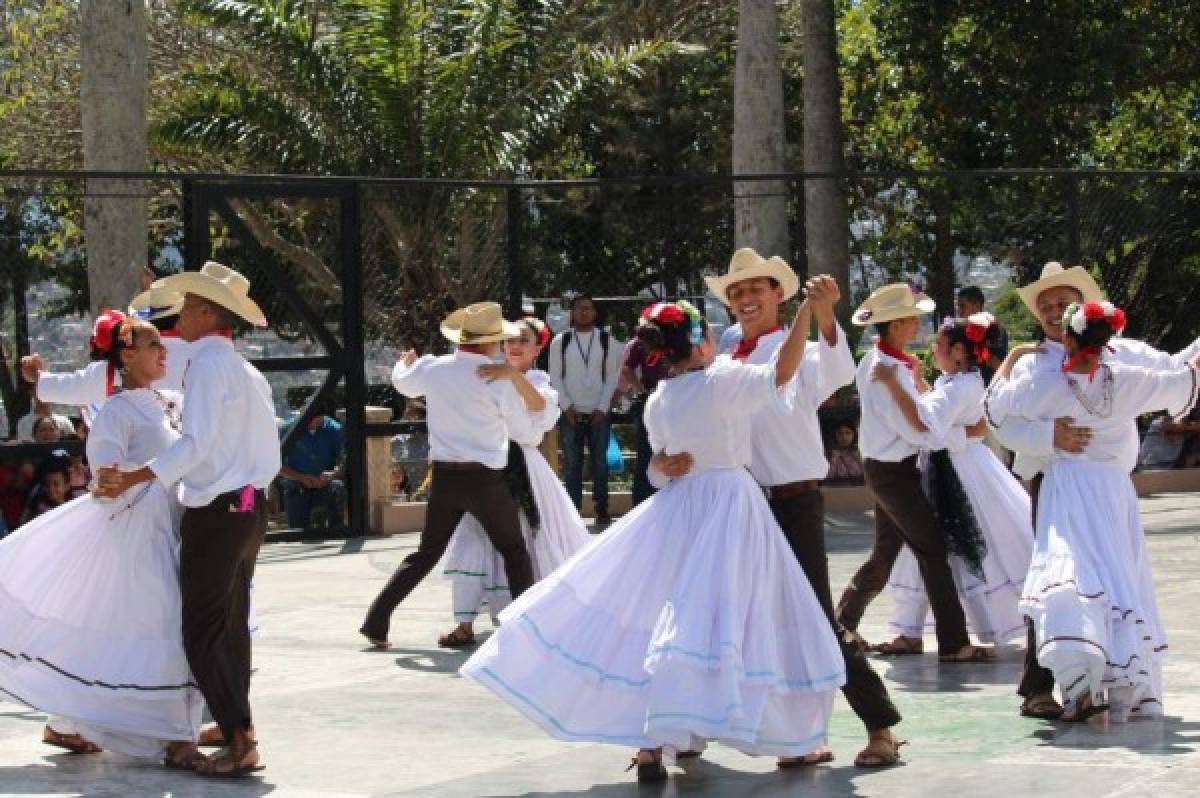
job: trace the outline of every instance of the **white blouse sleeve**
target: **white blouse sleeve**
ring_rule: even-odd
[[[657,400],[658,392],[652,393],[643,411],[643,423],[645,427],[652,454],[656,454],[664,450],[665,444],[665,431],[662,426],[661,411],[661,405]],[[665,487],[671,481],[652,464],[647,467],[647,477],[652,486],[659,490]]]
[[[521,444],[535,446],[541,443],[545,435],[557,422],[560,412],[557,393],[546,376],[538,377],[532,371],[526,377],[545,401],[545,407],[539,412],[530,411],[526,408],[524,414],[518,414],[509,420],[509,437]]]
[[[1137,367],[1122,367],[1114,375],[1114,398],[1124,412],[1134,416],[1165,409],[1175,419],[1188,413],[1197,400],[1198,383],[1196,370],[1191,365],[1182,369],[1167,371],[1158,371]]]
[[[796,375],[788,385],[786,391],[779,394],[790,406],[810,408],[819,406],[840,388],[854,381],[856,366],[846,336],[840,327],[835,325],[837,341],[832,347],[818,331],[816,342],[808,342]]]
[[[127,403],[114,396],[93,420],[86,443],[86,451],[88,462],[93,469],[116,465],[142,465],[128,463],[128,450],[132,429]]]
[[[73,372],[61,374],[43,373],[39,376],[36,387],[37,398],[46,403],[85,407],[92,404],[103,403],[107,397],[107,377],[108,363],[104,361],[94,361],[84,368]]]

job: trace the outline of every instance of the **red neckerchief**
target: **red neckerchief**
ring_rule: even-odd
[[[177,329],[173,328],[169,330],[160,330],[159,333],[160,338],[176,338],[181,337]]]
[[[1095,363],[1087,374],[1088,381],[1092,382],[1095,374],[1102,363],[1101,356],[1103,349],[1107,349],[1111,353],[1115,353],[1115,349],[1110,346],[1106,346],[1102,348],[1097,346],[1083,347],[1065,361],[1062,366],[1062,371],[1065,373],[1071,371],[1084,356],[1092,356],[1096,358]]]
[[[879,351],[899,361],[912,372],[915,368],[914,358],[901,350],[899,350],[886,343],[882,338],[876,342],[876,346]]]
[[[732,354],[732,358],[736,360],[744,360],[755,350],[760,339],[765,336],[782,330],[781,326],[778,325],[752,338],[744,338],[738,342]]]

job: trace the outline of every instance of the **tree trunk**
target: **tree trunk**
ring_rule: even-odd
[[[782,76],[779,52],[778,17],[775,0],[739,0],[739,14],[735,80],[733,154],[732,170],[735,175],[775,174],[785,172],[786,136],[784,126]],[[735,183],[735,247],[754,247],[764,257],[778,255],[790,261],[788,227],[788,189],[785,181],[740,181]]]
[[[81,0],[81,96],[84,169],[110,171],[142,171],[146,169],[147,37],[144,0]],[[90,304],[93,314],[105,307],[124,308],[139,289],[138,280],[148,256],[147,195],[149,188],[143,181],[101,179],[88,181],[84,207],[84,220]]]
[[[927,291],[930,297],[936,302],[935,323],[939,323],[944,317],[956,315],[955,299],[956,277],[954,265],[955,245],[951,220],[952,199],[948,193],[948,187],[943,185],[932,188],[932,197],[934,245],[934,256],[926,275]]]
[[[801,0],[804,62],[803,98],[804,117],[803,144],[804,171],[820,173],[841,173],[844,169],[835,12],[832,0]],[[842,178],[806,179],[804,189],[806,250],[810,274],[823,273],[835,277],[845,300],[839,305],[839,316],[847,320],[851,309],[848,276],[848,216],[845,184]]]

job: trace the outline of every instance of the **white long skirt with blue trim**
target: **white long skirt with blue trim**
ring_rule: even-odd
[[[104,748],[139,757],[160,757],[167,742],[196,739],[204,702],[195,685],[182,646],[180,589],[178,582],[178,506],[159,482],[151,482],[110,503],[83,496],[30,522],[0,542],[0,700],[12,700],[56,716],[56,727],[77,731]]]
[[[1119,466],[1074,459],[1054,459],[1047,471],[1040,490],[1037,539],[1030,571],[1024,587],[1021,608],[1034,622],[1038,662],[1050,671],[1070,702],[1088,695],[1096,703],[1108,701],[1110,721],[1162,716],[1162,668],[1167,652],[1167,638],[1159,616],[1136,492],[1128,475]]]
[[[717,741],[753,755],[799,756],[823,746],[834,693],[845,681],[843,659],[830,625],[756,483],[742,468],[700,472],[674,482],[615,524],[597,541],[514,601],[501,615],[502,626],[461,669],[463,675],[482,684],[556,738],[678,751],[694,749],[703,741]]]
[[[547,575],[592,541],[592,537],[561,482],[539,450],[531,446],[522,446],[534,498],[541,517],[540,529],[532,530],[522,511],[521,526],[531,559],[535,581]],[[444,560],[443,573],[452,580],[452,608],[456,622],[469,622],[476,618],[482,605],[486,604],[494,624],[503,609],[511,602],[503,560],[474,517],[467,514],[461,521],[452,538]]]
[[[982,562],[984,580],[972,573],[960,558],[950,555],[951,569],[970,630],[984,643],[1004,643],[1024,638],[1026,633],[1024,617],[1018,606],[1032,555],[1033,541],[1030,498],[1024,487],[1008,471],[990,449],[980,441],[950,455],[951,462],[967,496],[986,543],[987,551]],[[935,629],[927,596],[915,557],[906,544],[893,567],[887,586],[894,603],[888,623],[894,633],[917,639]]]

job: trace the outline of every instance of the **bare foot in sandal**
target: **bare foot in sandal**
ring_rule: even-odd
[[[58,732],[46,725],[43,730],[42,743],[60,748],[76,754],[92,754],[102,752],[102,748],[78,734],[65,734]]]
[[[899,748],[907,743],[907,741],[899,739],[888,729],[883,729],[870,732],[867,746],[855,757],[854,766],[862,768],[875,768],[892,766],[899,762]]]
[[[210,723],[202,727],[196,744],[201,747],[221,747],[227,744],[225,737],[218,724],[214,723]],[[256,733],[254,727],[252,726],[248,728],[247,733],[252,741],[256,741]]]
[[[873,646],[870,651],[885,656],[898,656],[921,655],[923,651],[923,639],[900,635],[891,641]]]
[[[978,663],[995,661],[995,648],[972,645],[968,644],[952,655],[939,656],[939,661],[943,663]]]
[[[188,770],[194,770],[208,759],[199,749],[196,744],[189,741],[176,741],[168,744],[165,753],[163,764],[167,769]]]
[[[251,772],[263,769],[256,742],[252,741],[246,729],[239,729],[235,734],[230,746],[211,757],[207,757],[195,765],[194,771],[198,776],[219,778],[236,778],[244,776]]]
[[[826,746],[822,746],[821,748],[806,755],[797,757],[779,757],[777,760],[777,767],[781,769],[808,767],[829,763],[834,761],[834,753]]]

